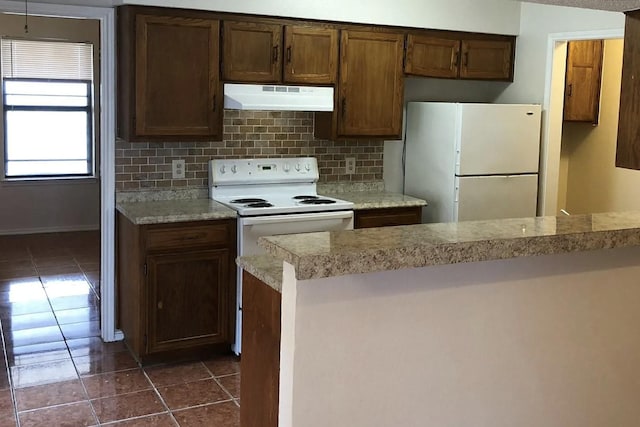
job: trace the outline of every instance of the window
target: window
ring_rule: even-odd
[[[4,146],[4,177],[10,179],[20,179],[93,176],[94,172],[93,64],[93,50],[91,44],[80,43],[2,39],[2,79]]]

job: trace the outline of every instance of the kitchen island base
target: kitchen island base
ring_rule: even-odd
[[[640,322],[640,247],[632,247],[436,266],[304,280],[297,280],[293,266],[285,262],[282,282],[281,331],[278,359],[272,346],[266,361],[279,364],[278,397],[270,402],[278,405],[279,426],[347,426],[351,427],[448,425],[455,426],[636,426],[640,417],[640,334],[636,333]],[[253,380],[244,370],[246,351],[243,355],[243,412],[253,410],[244,396],[245,385]]]

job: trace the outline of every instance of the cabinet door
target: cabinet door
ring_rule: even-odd
[[[174,253],[147,256],[148,277],[147,296],[148,300],[147,343],[147,353],[180,349],[224,342],[229,342],[229,251],[225,249]]]
[[[564,116],[565,121],[587,122],[597,124],[599,111],[603,46],[603,40],[570,41],[567,46],[567,63],[565,83],[565,93]]]
[[[332,84],[336,82],[338,55],[338,29],[297,26],[286,26],[285,31],[285,53],[284,82],[291,83]]]
[[[405,69],[406,74],[428,77],[450,78],[454,78],[458,77],[460,47],[460,41],[456,40],[409,34],[407,38],[407,47]]]
[[[638,75],[640,68],[640,10],[626,13],[625,26],[623,62],[618,130],[618,136],[616,150],[616,167],[640,170],[640,120],[638,120],[638,107],[640,103],[640,75]]]
[[[223,26],[224,30],[223,37],[223,79],[232,81],[249,82],[281,82],[282,67],[281,54],[282,26],[273,24],[225,21]]]
[[[219,22],[214,20],[164,16],[136,15],[135,77],[135,117],[134,122],[135,136],[142,137],[166,136],[184,140],[190,137],[211,137],[216,138],[221,136],[222,110],[222,97],[217,95],[219,91]]]
[[[460,78],[467,79],[479,79],[502,80],[513,81],[513,54],[514,42],[511,40],[498,41],[494,40],[462,40],[461,47],[462,59],[460,67]]]
[[[403,83],[403,55],[404,35],[393,33],[354,31],[344,30],[341,37],[341,56],[338,113],[338,134],[344,136],[377,136],[400,137],[402,120]]]

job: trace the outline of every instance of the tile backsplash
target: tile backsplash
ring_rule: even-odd
[[[252,157],[292,157],[311,156],[317,158],[320,170],[320,183],[382,181],[384,141],[380,140],[335,141],[315,139],[313,135],[313,112],[250,111],[224,110],[223,141],[199,142],[129,142],[122,140],[116,141],[116,188],[118,192],[178,189],[191,189],[206,188],[208,181],[208,163],[209,159]],[[173,159],[185,159],[186,179],[171,179],[171,164]],[[346,157],[356,157],[356,173],[349,175],[344,173]]]

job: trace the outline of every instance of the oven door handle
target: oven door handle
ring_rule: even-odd
[[[244,218],[242,221],[243,225],[255,225],[292,222],[324,220],[339,219],[353,219],[353,211],[346,212],[342,211],[340,212],[324,212],[309,214],[292,214],[258,217]]]

